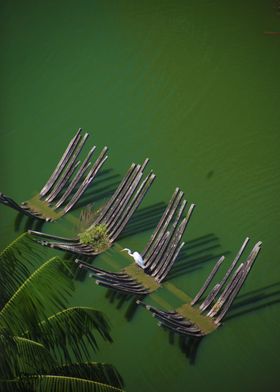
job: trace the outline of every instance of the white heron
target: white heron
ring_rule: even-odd
[[[139,254],[141,253],[136,252],[136,251],[132,253],[133,252],[129,249],[127,248],[123,248],[125,249],[122,249],[122,251],[127,251],[128,255],[134,258],[135,262],[142,268],[145,268],[144,261],[141,255]]]

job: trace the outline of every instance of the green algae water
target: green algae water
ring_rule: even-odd
[[[192,298],[201,286],[218,258],[224,253],[229,263],[247,235],[251,238],[251,246],[259,240],[263,241],[263,249],[225,324],[195,347],[161,329],[148,312],[135,306],[129,298],[119,297],[98,286],[88,277],[78,280],[73,305],[91,305],[106,312],[112,326],[113,345],[100,342],[100,351],[93,359],[114,363],[124,378],[126,390],[130,392],[175,391],[270,391],[279,389],[280,311],[279,135],[280,129],[280,35],[264,33],[280,31],[279,1],[152,1],[3,1],[1,5],[1,111],[0,124],[1,146],[1,191],[19,201],[28,199],[40,190],[76,129],[81,127],[91,133],[90,143],[97,145],[99,152],[105,144],[110,147],[109,158],[102,175],[90,189],[84,203],[103,204],[132,161],[141,162],[148,156],[157,178],[140,209],[115,246],[96,259],[96,265],[114,268],[129,261],[128,256],[118,251],[124,246],[141,252],[175,186],[180,186],[185,192],[186,198],[197,205],[184,238],[188,244],[171,273],[166,289],[160,288],[147,302],[178,307],[185,302],[180,290]],[[1,248],[28,226],[25,218],[18,224],[15,212],[0,205],[0,220]],[[43,231],[71,235],[76,231],[75,220],[78,210],[58,222],[44,225]]]

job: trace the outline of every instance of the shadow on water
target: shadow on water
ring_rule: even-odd
[[[231,307],[229,314],[225,317],[224,321],[226,321],[236,317],[242,316],[273,305],[280,304],[280,281],[249,292],[238,296],[236,300]]]
[[[177,345],[188,360],[191,365],[194,365],[197,358],[197,352],[203,338],[204,337],[200,337],[186,336],[176,334],[173,332],[164,328],[168,332],[168,336],[169,336],[168,340],[171,345]]]
[[[222,322],[226,322],[233,318],[246,315],[247,314],[273,305],[280,304],[280,282],[277,282],[264,287],[260,288],[239,296],[236,301],[232,306],[229,314]],[[198,338],[189,336],[178,335],[168,329],[163,327],[168,333],[169,339],[169,343],[173,345],[178,345],[182,353],[184,353],[190,364],[195,364],[197,357],[197,353],[203,337]]]
[[[197,355],[198,349],[200,345],[203,338],[201,337],[185,336],[176,334],[173,332],[163,327],[168,333],[168,340],[171,345],[178,346],[183,354],[184,354],[191,364],[195,364],[195,362]],[[106,293],[106,297],[109,301],[111,303],[115,305],[117,309],[124,309],[124,315],[127,321],[131,321],[134,317],[138,309],[142,309],[136,304],[136,297],[134,296],[126,295],[110,289]],[[144,299],[144,297],[141,298]]]
[[[101,171],[92,182],[84,194],[81,198],[73,208],[73,211],[77,209],[82,208],[90,204],[99,202],[105,199],[109,199],[113,194],[118,186],[121,180],[121,176],[118,174],[114,174],[114,169],[110,168]],[[81,185],[79,182],[76,189]]]
[[[45,221],[36,219],[32,217],[29,217],[19,212],[18,212],[15,219],[14,224],[14,228],[15,232],[26,231],[29,229],[35,230],[37,231],[41,231],[44,225]]]
[[[211,261],[216,260],[223,255],[225,256],[231,253],[228,251],[221,252],[220,249],[221,245],[220,244],[219,239],[214,233],[210,233],[194,239],[187,242],[180,253],[175,265],[172,269],[169,275],[169,279],[173,279],[186,273],[190,273],[197,270],[202,268],[205,263]]]
[[[124,230],[118,239],[121,239],[147,231],[155,228],[159,221],[167,205],[163,202],[159,202],[154,204],[140,209],[135,212]]]
[[[136,299],[143,299],[144,297],[135,296],[118,292],[110,289],[108,289],[105,296],[106,296],[110,303],[115,305],[117,309],[124,309],[124,316],[127,321],[131,321],[134,317],[137,311],[140,307],[136,304]]]
[[[84,281],[89,274],[87,270],[83,268],[79,268],[79,264],[74,261],[78,259],[85,262],[89,264],[94,264],[94,260],[97,256],[88,257],[83,255],[79,255],[68,252],[64,252],[63,260],[72,262],[73,270],[75,276],[75,280],[82,282]]]

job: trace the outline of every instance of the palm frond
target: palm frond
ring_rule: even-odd
[[[28,391],[28,390],[24,384],[22,383],[20,378],[15,378],[17,379],[0,379],[0,391],[11,392],[24,392]],[[29,391],[31,391],[30,388]]]
[[[20,374],[38,374],[45,373],[50,369],[54,367],[55,361],[48,350],[41,344],[31,340],[19,337],[13,337],[6,333],[1,333],[0,338],[0,379],[7,378],[13,378]]]
[[[11,335],[21,335],[27,330],[32,331],[37,329],[38,324],[52,314],[66,307],[69,297],[74,289],[73,280],[69,275],[67,268],[67,263],[57,257],[53,257],[47,261],[29,276],[21,286],[16,291],[4,306],[0,312],[0,330],[3,329],[9,330]]]
[[[47,373],[49,369],[53,367],[56,362],[54,358],[48,350],[42,344],[32,340],[20,337],[15,337],[16,342],[18,351],[18,359],[19,363],[18,366],[20,372],[17,374],[36,374]]]
[[[89,363],[80,363],[68,364],[58,367],[51,369],[50,373],[53,375],[58,375],[62,376],[80,378],[98,382],[103,384],[107,384],[113,386],[117,388],[123,388],[123,382],[122,378],[116,369],[112,365],[103,363],[87,362]]]
[[[0,290],[1,294],[0,303],[0,308],[3,307],[6,302],[15,291],[24,281],[30,275],[30,271],[34,266],[39,258],[41,258],[42,252],[41,248],[33,241],[28,233],[23,233],[6,247],[0,254]]]
[[[17,344],[13,336],[10,336],[8,332],[4,331],[1,331],[0,338],[0,379],[5,378],[13,378],[15,374],[18,374],[19,370],[17,359],[19,353]]]
[[[55,314],[38,324],[38,328],[28,331],[24,336],[39,341],[46,347],[52,350],[53,354],[58,356],[61,361],[70,361],[73,354],[76,360],[80,361],[86,358],[90,358],[90,349],[96,350],[99,347],[95,336],[97,332],[104,340],[112,341],[109,333],[110,329],[105,317],[103,313],[92,308],[86,307],[71,307]]]
[[[122,392],[122,390],[118,388],[105,384],[93,381],[71,377],[60,376],[46,375],[40,375],[42,376],[37,376],[14,379],[15,380],[1,380],[0,383],[0,390],[7,392],[16,392],[31,391],[50,392],[48,391],[57,392]]]

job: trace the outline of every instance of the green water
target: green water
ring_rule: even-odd
[[[127,392],[148,391],[270,391],[279,388],[280,265],[279,212],[280,36],[266,35],[264,31],[280,31],[280,16],[276,9],[277,1],[122,1],[7,1],[1,0],[1,112],[0,123],[1,145],[0,167],[1,191],[20,200],[25,200],[40,189],[70,138],[79,126],[92,133],[91,141],[100,149],[107,144],[110,148],[107,177],[121,175],[132,161],[141,161],[148,155],[157,178],[142,208],[167,201],[176,186],[180,185],[189,200],[198,204],[185,237],[191,245],[170,282],[193,296],[220,255],[226,253],[231,258],[247,234],[253,241],[263,240],[263,250],[240,296],[250,293],[242,299],[251,302],[234,310],[224,326],[203,340],[192,363],[181,350],[176,337],[172,344],[167,333],[160,329],[148,312],[138,308],[130,322],[125,317],[131,302],[109,302],[104,289],[96,286],[89,278],[79,283],[73,303],[94,306],[105,311],[111,320],[114,344],[101,344],[97,359],[113,363],[124,377]],[[15,237],[14,224],[16,213],[0,205],[0,230],[2,247]],[[118,244],[141,251],[151,231],[148,224],[152,214],[148,212],[141,232],[124,237]],[[43,227],[47,231],[71,233],[74,229],[68,220]],[[95,261],[99,264],[121,258],[117,250],[113,249]],[[176,307],[182,302],[161,289],[158,295]],[[113,184],[121,177],[113,177],[103,184]]]

